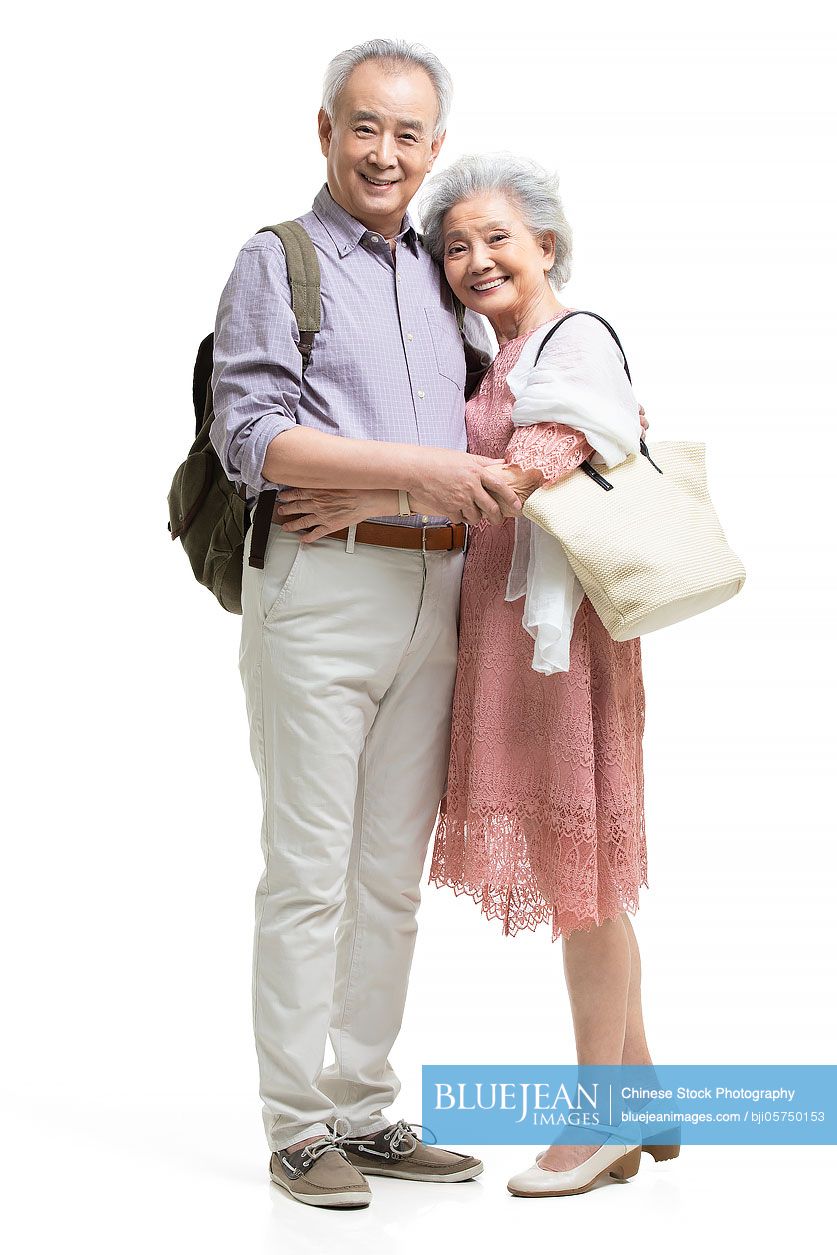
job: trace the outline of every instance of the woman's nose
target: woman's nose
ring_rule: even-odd
[[[493,267],[493,259],[487,249],[476,246],[472,249],[470,261],[470,271],[476,274],[485,272]]]

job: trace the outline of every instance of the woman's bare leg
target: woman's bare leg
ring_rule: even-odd
[[[609,1065],[622,1063],[625,1048],[632,966],[631,929],[629,934],[621,916],[588,931],[576,930],[563,939],[564,968],[574,1027],[579,1065]],[[585,1161],[596,1149],[595,1145],[559,1145],[548,1147],[538,1160],[541,1167],[563,1172]],[[634,1046],[637,1020],[635,1012],[631,1017],[632,1027],[631,1050]],[[637,977],[635,998],[639,998],[639,981]]]
[[[646,1041],[641,1002],[641,963],[638,945],[632,924],[627,913],[623,913],[621,917],[627,934],[630,949],[631,961],[626,1020],[625,1038],[621,1062],[625,1065],[651,1065],[652,1061]]]

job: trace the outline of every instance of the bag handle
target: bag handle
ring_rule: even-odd
[[[617,344],[623,357],[624,368],[630,383],[632,381],[625,353],[620,341],[614,329],[603,317],[590,311],[582,310],[574,310],[565,315],[553,326],[544,338],[538,350],[535,360],[535,365],[545,345],[562,324],[570,318],[577,315],[584,314],[595,318],[605,326]]]
[[[570,318],[580,314],[585,314],[596,319],[606,327],[618,346],[622,355],[624,368],[629,381],[633,383],[624,350],[617,334],[611,325],[601,316],[591,311],[583,310],[574,310],[563,316],[547,333],[538,349],[533,365],[536,364],[545,345],[562,324]],[[604,489],[608,491],[614,486],[608,481],[586,460],[579,465],[581,469]],[[641,452],[655,468],[659,473],[663,473],[661,469],[651,458],[644,437],[640,437],[640,446]]]

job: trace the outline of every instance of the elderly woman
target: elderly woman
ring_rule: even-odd
[[[551,922],[552,938],[563,937],[564,963],[580,1064],[650,1064],[640,1001],[640,956],[628,912],[636,912],[640,885],[647,885],[642,749],[644,698],[639,640],[612,641],[586,595],[576,599],[566,671],[535,670],[531,635],[509,583],[517,523],[509,517],[500,528],[481,523],[472,532],[461,588],[460,636],[447,791],[435,836],[430,880],[473,896],[486,916],[500,919],[506,934]],[[615,340],[599,320],[578,313],[552,334],[538,365],[552,392],[554,421],[514,426],[511,376],[522,401],[535,352],[553,326],[571,312],[555,295],[569,277],[571,235],[552,176],[530,163],[504,156],[465,158],[434,179],[423,209],[426,245],[442,265],[458,300],[487,318],[498,338],[498,354],[465,410],[469,451],[504,458],[509,481],[521,497],[568,474],[597,453],[581,431],[588,408],[627,418],[637,445],[644,425]],[[527,1196],[576,1193],[601,1177],[634,1173],[640,1150],[613,1137],[600,1146],[554,1145],[508,1184],[512,1193]],[[677,1147],[648,1146],[656,1158],[673,1157]]]
[[[484,520],[472,528],[461,586],[458,665],[453,706],[448,782],[435,835],[430,880],[471,896],[488,918],[499,919],[507,936],[549,923],[553,942],[560,935],[579,1064],[650,1065],[640,1002],[640,955],[628,912],[636,912],[640,886],[647,885],[642,749],[645,708],[639,640],[612,641],[580,586],[574,589],[564,633],[563,660],[548,666],[520,598],[525,590],[515,558],[517,519],[507,516],[499,527]],[[489,320],[499,351],[465,409],[469,452],[503,460],[502,474],[521,498],[560,479],[600,453],[583,433],[591,414],[612,422],[622,435],[624,455],[638,447],[644,420],[626,375],[621,351],[602,322],[564,306],[556,295],[569,276],[571,236],[553,177],[532,163],[505,156],[464,158],[432,181],[423,208],[426,246],[439,262],[457,299]],[[599,1179],[631,1177],[640,1163],[640,1146],[620,1130],[605,1130],[600,1145],[552,1145],[507,1185],[512,1194],[534,1197],[579,1193]],[[538,364],[539,403],[550,419],[516,426],[512,411],[527,400],[536,350],[545,347]],[[357,493],[358,520],[381,509],[378,495]],[[647,1146],[657,1160],[675,1156],[678,1146]]]

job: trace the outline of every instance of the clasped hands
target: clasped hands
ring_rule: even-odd
[[[540,472],[525,472],[498,459],[455,452],[458,468],[443,465],[452,459],[440,458],[441,466],[424,472],[420,486],[408,489],[408,501],[413,514],[448,518],[452,523],[465,522],[476,524],[485,518],[494,525],[521,512],[523,500],[541,481]],[[301,542],[307,543],[367,519],[397,515],[399,511],[398,492],[392,489],[370,489],[303,487],[285,487],[277,493],[272,519],[286,531],[298,534]],[[426,450],[427,454],[449,452]]]
[[[421,449],[417,452],[423,462],[414,477],[418,487],[408,489],[409,505],[414,514],[447,517],[452,523],[465,522],[476,525],[485,519],[494,526],[521,513],[523,501],[544,482],[542,473],[535,469],[525,470],[500,458],[492,458],[450,450]],[[288,532],[299,534],[301,543],[308,543],[366,519],[398,514],[398,493],[393,489],[287,487],[278,491],[272,519]],[[648,427],[644,410],[640,405],[639,416],[644,434]]]

